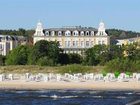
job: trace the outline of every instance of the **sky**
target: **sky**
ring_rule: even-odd
[[[0,29],[19,29],[17,28],[33,29],[35,28],[38,21],[40,20],[43,24],[44,28],[50,28],[68,26],[76,26],[93,27],[98,28],[98,25],[102,20],[105,24],[106,28],[114,28],[119,29],[130,30],[140,32],[140,0],[0,0]]]

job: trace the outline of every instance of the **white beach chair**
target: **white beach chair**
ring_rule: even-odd
[[[0,74],[0,81],[4,81],[5,79],[5,78],[4,74]]]
[[[96,74],[94,77],[94,81],[103,81],[104,79],[103,74]]]
[[[61,81],[61,75],[60,74],[56,74],[56,81]]]
[[[132,77],[135,81],[136,79],[136,78],[138,74],[139,73],[133,73]]]
[[[43,80],[43,78],[42,74],[37,74],[35,77],[35,81],[38,82]]]
[[[14,79],[13,76],[14,78],[13,74],[9,74],[8,77],[9,80],[13,80]]]
[[[140,73],[137,73],[136,78],[137,81],[140,81]]]
[[[29,73],[25,73],[25,80],[28,80],[31,74]]]
[[[129,75],[124,74],[126,73],[121,73],[118,77],[118,81],[124,82],[128,82],[129,80]]]
[[[43,78],[45,82],[48,82],[49,80],[48,75],[43,75]]]
[[[113,82],[118,80],[116,79],[114,73],[106,73],[108,74],[104,77],[104,81],[108,81]]]

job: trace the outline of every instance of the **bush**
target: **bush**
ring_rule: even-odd
[[[102,73],[104,77],[105,75],[106,77],[107,73],[104,69],[101,73]]]
[[[121,74],[120,73],[117,69],[114,73],[115,77],[117,77]]]
[[[134,72],[139,72],[140,65],[140,61],[133,61],[126,58],[120,59],[119,58],[117,59],[112,60],[106,64],[105,69],[106,72],[115,72],[115,70],[118,70],[116,72],[127,72],[128,74]]]
[[[26,65],[28,61],[28,56],[30,52],[30,50],[29,46],[26,46],[22,45],[20,46],[19,46],[12,50],[6,57],[6,64],[9,65]]]
[[[43,57],[41,58],[37,61],[37,65],[44,66],[54,66],[55,65],[53,60],[47,57]]]
[[[69,74],[76,73],[86,73],[90,71],[90,67],[86,66],[79,65],[77,64],[72,64],[74,65],[69,65],[60,67],[61,71],[60,69],[60,73],[71,73]]]
[[[82,62],[82,57],[78,54],[72,53],[74,54],[69,53],[71,54],[68,54],[69,59],[69,63],[72,64],[81,64]]]

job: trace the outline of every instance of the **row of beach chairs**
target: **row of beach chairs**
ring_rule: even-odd
[[[6,74],[0,74],[0,81],[13,80],[18,80],[33,81],[46,81],[44,82],[53,81],[70,81],[68,82],[77,81],[82,81],[80,82],[84,81],[82,82],[87,81],[107,81],[112,82],[117,81],[128,82],[133,80],[138,81],[140,81],[140,73],[132,73],[134,74],[130,76],[124,73],[122,73],[117,77],[116,78],[114,73],[107,73],[106,77],[105,75],[104,77],[103,74],[96,74],[92,73],[82,74],[83,73],[72,74],[66,73],[62,75],[63,74],[57,74],[49,73],[47,74],[39,73],[35,75],[28,73],[27,73],[23,75]]]

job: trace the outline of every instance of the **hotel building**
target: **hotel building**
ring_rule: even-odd
[[[100,23],[99,26],[98,30],[94,28],[90,27],[82,27],[80,26],[76,27],[72,27],[54,28],[44,29],[41,22],[37,23],[37,26],[34,34],[33,39],[34,44],[39,41],[41,40],[54,41],[58,41],[60,45],[60,48],[62,48],[65,54],[66,53],[74,53],[83,54],[84,50],[92,47],[95,45],[103,44],[108,45],[110,44],[110,38],[107,34],[105,30],[105,26],[103,22]]]

